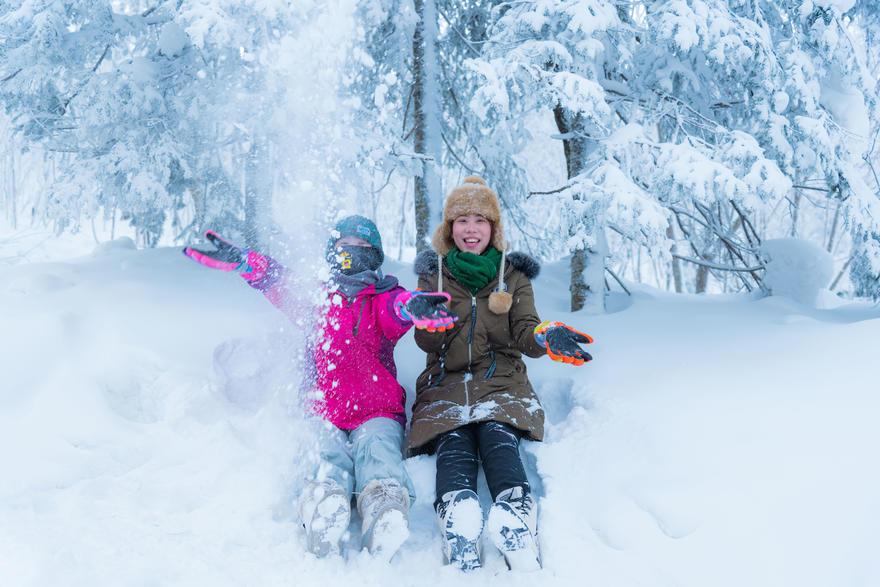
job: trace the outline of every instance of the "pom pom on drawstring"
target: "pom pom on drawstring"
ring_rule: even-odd
[[[508,312],[512,306],[513,300],[512,294],[505,291],[497,291],[490,294],[488,302],[489,308],[494,314],[504,314]]]

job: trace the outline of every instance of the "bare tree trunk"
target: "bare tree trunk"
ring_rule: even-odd
[[[607,255],[607,243],[604,233],[604,222],[600,219],[596,219],[595,235],[597,245],[592,249],[578,249],[573,251],[570,263],[570,303],[571,311],[579,311],[589,304],[591,311],[603,312],[605,295],[604,288],[604,277],[605,259]],[[557,105],[554,109],[554,116],[558,130],[564,135],[563,144],[568,178],[571,179],[581,174],[586,165],[589,154],[597,147],[597,142],[582,135],[584,131],[582,116]]]
[[[15,145],[13,144],[10,150],[11,163],[10,172],[10,184],[11,206],[11,214],[12,228],[17,230],[17,206],[16,195],[17,197],[16,174]]]
[[[437,166],[440,160],[438,106],[437,98],[436,63],[437,14],[434,0],[414,0],[414,5],[419,19],[413,37],[413,148],[415,153],[422,156],[420,173],[415,178],[414,203],[417,253],[430,247],[429,236],[430,223],[433,209],[435,215],[439,214],[442,199]]]
[[[675,289],[676,293],[682,293],[683,289],[682,274],[680,260],[674,256],[672,259],[672,270]],[[667,229],[667,237],[674,241],[670,251],[674,254],[678,254],[678,249],[677,244],[675,244],[676,237],[672,218],[670,217]]]
[[[829,253],[833,253],[835,240],[842,206],[842,202],[838,201],[837,204],[834,215],[831,228],[830,235],[827,242],[826,249]]]
[[[268,218],[270,191],[271,187],[266,167],[267,147],[262,137],[254,137],[246,157],[245,164],[244,185],[245,231],[244,235],[245,243],[248,248],[257,249],[261,248],[265,245],[268,234]]]
[[[707,288],[709,272],[707,267],[701,265],[697,267],[696,275],[695,288],[695,292],[699,294],[705,293]]]

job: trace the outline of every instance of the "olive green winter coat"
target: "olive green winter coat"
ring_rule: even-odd
[[[427,353],[426,367],[416,382],[416,394],[407,446],[410,455],[433,451],[433,442],[439,435],[469,423],[493,420],[506,423],[522,431],[535,440],[543,440],[544,411],[529,381],[522,353],[535,358],[545,354],[545,349],[534,340],[533,330],[540,320],[535,309],[533,292],[530,279],[536,276],[540,268],[536,261],[523,254],[515,253],[507,256],[504,282],[514,301],[508,313],[496,314],[489,310],[489,295],[499,285],[497,277],[474,296],[443,265],[443,290],[453,296],[449,308],[459,317],[452,331],[434,334],[419,329],[415,335],[417,345]],[[427,250],[417,257],[415,268],[419,278],[419,289],[437,291],[437,254]]]

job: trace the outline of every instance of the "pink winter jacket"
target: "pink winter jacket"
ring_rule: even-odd
[[[359,292],[351,302],[340,293],[330,293],[330,304],[313,351],[317,397],[313,403],[314,411],[342,430],[353,430],[368,420],[379,417],[388,417],[405,425],[405,391],[397,381],[397,373],[393,354],[396,343],[412,326],[411,322],[400,319],[394,311],[395,299],[406,290],[399,286],[389,291],[377,294],[373,285]],[[242,277],[253,287],[261,292],[275,305],[283,310],[289,294],[284,286],[283,267],[268,256],[251,251],[247,254],[251,271],[242,273]]]

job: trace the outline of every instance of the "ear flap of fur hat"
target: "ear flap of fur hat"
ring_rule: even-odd
[[[499,200],[497,194],[490,188],[482,178],[475,176],[469,176],[464,179],[462,184],[450,191],[445,201],[443,219],[433,235],[432,244],[435,250],[441,255],[445,256],[454,245],[452,234],[452,224],[456,218],[472,214],[483,216],[492,223],[493,229],[491,246],[503,252],[506,248]]]

